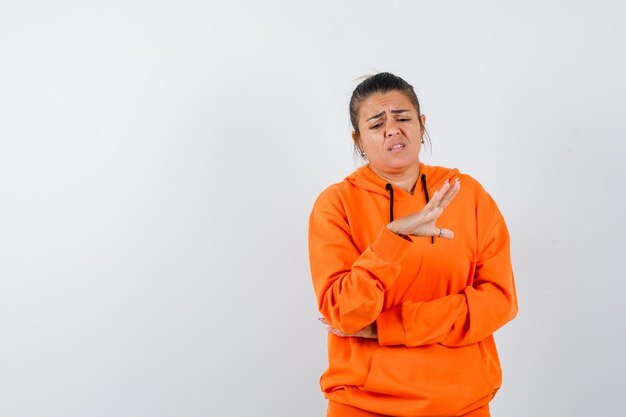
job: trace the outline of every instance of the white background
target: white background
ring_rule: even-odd
[[[504,372],[504,386],[492,404],[494,417],[621,415],[623,407],[626,341],[624,185],[618,168],[625,155],[625,6],[619,1],[418,2],[406,1],[211,2],[207,1],[1,1],[0,6],[0,417],[195,416],[324,416],[326,403],[317,384],[326,363],[325,332],[319,322],[308,268],[306,222],[314,199],[324,187],[343,178],[359,164],[352,153],[347,105],[356,77],[380,71],[394,72],[414,84],[427,118],[434,149],[421,158],[428,164],[456,167],[475,176],[496,199],[509,225],[520,305],[519,317],[496,334]]]

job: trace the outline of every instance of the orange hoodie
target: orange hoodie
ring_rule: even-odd
[[[328,399],[374,412],[397,416],[452,416],[465,414],[487,405],[501,385],[501,370],[492,334],[517,314],[517,303],[509,249],[509,237],[505,223],[494,201],[475,179],[456,170],[420,164],[420,176],[413,195],[399,189],[387,190],[386,182],[365,166],[321,193],[314,205],[309,222],[309,247],[312,278],[320,312],[335,328],[351,334],[376,321],[379,339],[328,336],[329,366],[320,379],[321,388]],[[407,240],[389,231],[385,226],[390,220],[390,207],[396,219],[418,211],[425,205],[427,196],[440,188],[445,180],[460,178],[461,189],[437,221],[437,225],[455,231],[454,239],[411,237]],[[390,190],[394,193],[393,205],[390,199]]]

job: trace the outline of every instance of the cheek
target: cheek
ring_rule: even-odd
[[[421,127],[418,125],[412,125],[408,127],[407,132],[411,137],[421,137]]]
[[[363,150],[368,149],[372,152],[380,147],[382,143],[382,140],[375,135],[368,134],[370,135],[361,136],[361,142],[362,148]]]

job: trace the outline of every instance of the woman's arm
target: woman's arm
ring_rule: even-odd
[[[381,312],[385,291],[394,283],[400,272],[400,262],[411,246],[411,242],[395,234],[383,227],[374,242],[361,254],[352,241],[349,227],[345,219],[334,213],[314,209],[309,220],[309,253],[312,277],[318,303],[319,310],[333,328],[349,333],[355,333],[375,321]]]
[[[400,273],[402,259],[412,245],[411,237],[398,235],[432,236],[440,233],[440,229],[434,225],[436,221],[460,189],[458,181],[451,184],[447,182],[435,193],[429,203],[420,211],[391,223],[381,229],[374,242],[360,254],[352,239],[350,226],[339,202],[331,202],[326,194],[322,194],[316,203],[309,220],[309,249],[311,269],[319,309],[331,327],[342,333],[353,334],[374,322],[380,315],[386,290],[391,287]],[[453,238],[453,231],[446,230],[445,238]]]
[[[478,182],[474,182],[477,249],[473,282],[459,293],[446,296],[426,302],[408,302],[398,307],[382,312],[377,321],[379,343],[383,345],[396,345],[418,346],[438,343],[448,346],[463,346],[483,340],[516,316],[518,307],[510,256],[510,240],[505,222],[494,201]]]

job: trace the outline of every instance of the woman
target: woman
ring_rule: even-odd
[[[424,143],[425,119],[412,86],[393,74],[381,73],[365,79],[354,91],[350,103],[354,145],[368,163],[337,184],[331,186],[320,194],[311,213],[309,227],[309,246],[312,277],[322,321],[328,325],[329,366],[320,379],[321,388],[329,401],[328,416],[460,416],[489,417],[489,403],[501,385],[501,371],[492,333],[516,316],[517,304],[509,250],[509,238],[505,223],[495,203],[477,181],[455,169],[427,166],[419,161],[420,148]]]

